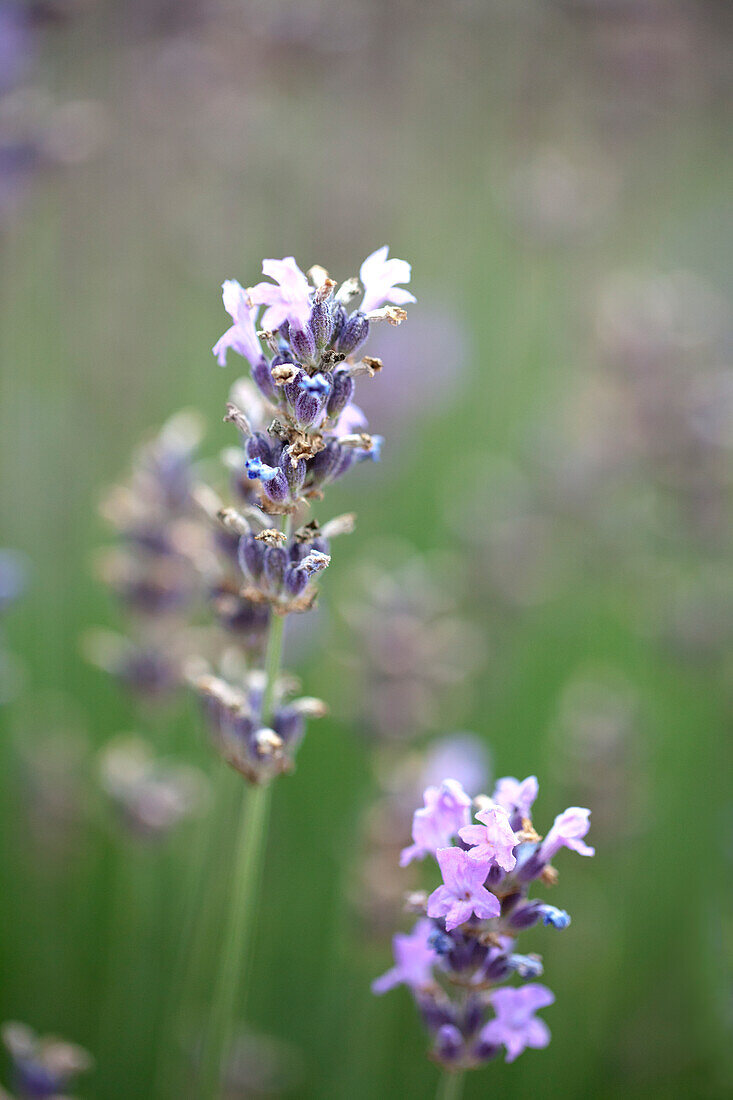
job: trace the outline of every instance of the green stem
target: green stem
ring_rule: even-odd
[[[237,1005],[237,998],[248,956],[254,925],[262,871],[268,815],[271,798],[269,783],[250,787],[245,794],[234,856],[232,897],[222,944],[218,975],[213,995],[201,1066],[201,1100],[213,1100],[220,1095],[222,1073],[230,1042]],[[272,613],[265,662],[265,683],[260,721],[264,727],[271,721],[277,680],[280,669],[285,617]]]
[[[436,1096],[436,1100],[460,1100],[463,1091],[464,1075],[463,1071],[455,1072],[444,1070],[439,1081]]]
[[[241,816],[233,869],[233,888],[228,918],[223,938],[217,980],[213,995],[201,1071],[201,1097],[205,1100],[219,1096],[223,1066],[229,1046],[237,1004],[237,996],[242,978],[242,966],[247,956],[253,929],[255,912],[263,861],[265,836],[270,799],[270,785],[247,788]]]

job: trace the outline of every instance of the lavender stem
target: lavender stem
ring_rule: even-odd
[[[436,1100],[460,1100],[463,1090],[463,1085],[465,1076],[463,1072],[459,1072],[444,1070],[439,1081],[436,1096]]]
[[[220,1095],[222,1072],[231,1036],[237,1004],[237,993],[245,976],[248,952],[254,926],[261,878],[271,795],[269,782],[245,789],[234,858],[232,894],[216,986],[214,991],[201,1069],[201,1097],[206,1099]],[[266,676],[261,715],[262,724],[267,725],[271,719],[275,689],[281,663],[285,616],[272,614],[265,661]],[[283,525],[287,534],[291,522],[287,518]]]

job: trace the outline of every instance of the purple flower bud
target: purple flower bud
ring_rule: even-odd
[[[440,1060],[447,1063],[455,1062],[460,1058],[463,1051],[463,1038],[458,1028],[451,1024],[445,1024],[438,1031],[435,1043],[435,1052]]]
[[[301,389],[298,394],[294,402],[294,417],[298,426],[302,430],[307,430],[315,425],[321,415],[323,408],[323,403],[317,396]]]
[[[344,324],[338,340],[338,350],[344,354],[349,355],[356,351],[367,339],[369,332],[369,323],[365,315],[361,311],[356,311],[347,318]]]
[[[471,997],[466,1003],[463,1020],[462,1031],[465,1036],[470,1036],[476,1032],[483,1022],[483,1006],[481,1001],[475,997]]]
[[[351,467],[356,459],[356,453],[353,448],[343,447],[337,447],[338,452],[336,461],[330,475],[330,480],[334,481],[345,474]]]
[[[344,306],[340,303],[335,302],[331,304],[332,324],[332,328],[331,339],[332,343],[336,344],[346,322],[347,314]]]
[[[473,1049],[473,1054],[474,1058],[482,1062],[487,1062],[495,1058],[498,1054],[500,1050],[500,1045],[490,1042],[484,1039],[479,1039]]]
[[[264,558],[264,575],[267,586],[274,595],[278,594],[281,588],[287,563],[287,553],[281,546],[268,546],[265,551]]]
[[[312,362],[316,353],[316,341],[310,325],[301,330],[294,329],[291,324],[289,335],[289,340],[291,348],[298,359],[304,362]]]
[[[261,576],[264,563],[264,545],[251,534],[246,534],[241,537],[238,548],[238,560],[243,573],[256,582]]]
[[[274,477],[263,482],[263,490],[268,499],[274,503],[280,504],[287,500],[289,493],[289,489],[288,480],[282,469],[278,468]]]
[[[512,928],[519,930],[531,927],[539,921],[540,917],[540,912],[537,902],[532,902],[515,910],[510,917],[509,923]]]
[[[515,871],[515,877],[522,882],[529,882],[539,877],[546,866],[546,861],[540,856],[539,851],[536,846],[529,846],[521,845],[517,852],[517,865]]]
[[[270,366],[263,357],[252,369],[251,373],[253,380],[261,393],[267,400],[271,400],[275,399],[276,393],[275,387],[272,379]]]
[[[312,308],[310,316],[310,328],[313,334],[317,350],[323,350],[331,341],[334,325],[330,307],[327,303],[316,300]]]
[[[495,886],[504,878],[504,872],[502,868],[497,865],[493,865],[489,871],[486,882],[488,886]]]
[[[348,370],[340,369],[334,372],[331,394],[327,406],[328,417],[336,418],[352,400],[355,388],[355,383]]]
[[[290,495],[293,500],[297,499],[301,492],[305,481],[307,470],[307,465],[305,459],[300,459],[294,467],[292,462],[287,454],[283,453],[281,461],[281,468],[284,474],[288,484]]]
[[[264,433],[258,432],[249,437],[245,444],[245,453],[247,458],[255,459],[259,459],[264,463],[271,465],[276,465],[272,447],[269,439]]]
[[[307,573],[296,565],[289,565],[285,573],[284,582],[288,594],[292,597],[297,597],[303,592],[308,583],[308,577]]]
[[[492,955],[490,955],[483,969],[483,973],[486,980],[496,983],[503,981],[511,972],[512,968],[507,955],[498,950]]]
[[[315,455],[308,464],[308,477],[310,485],[316,485],[327,482],[331,478],[341,459],[342,450],[336,442],[329,441],[324,448]]]
[[[504,896],[502,900],[502,915],[506,915],[512,911],[523,898],[522,893],[518,892]]]
[[[274,714],[272,727],[282,740],[292,746],[301,741],[305,731],[305,721],[302,714],[292,707],[283,707]]]

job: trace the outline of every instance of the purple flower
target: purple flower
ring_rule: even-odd
[[[474,914],[480,919],[488,919],[498,916],[500,912],[500,902],[483,885],[489,870],[489,862],[473,859],[463,849],[456,847],[439,848],[436,854],[444,882],[429,896],[427,910],[429,918],[445,917],[446,931],[450,931],[466,921]]]
[[[591,856],[595,855],[595,849],[585,844],[583,840],[590,828],[589,816],[591,811],[587,809],[578,807],[570,807],[556,817],[554,823],[539,849],[540,858],[548,863],[563,846],[573,850],[584,856]]]
[[[512,1062],[528,1047],[538,1049],[546,1047],[550,1040],[550,1031],[546,1024],[534,1015],[537,1010],[553,1003],[555,999],[553,993],[546,987],[538,983],[531,983],[518,988],[506,988],[495,990],[490,1000],[497,1015],[481,1030],[480,1037],[482,1042],[494,1045],[504,1044],[507,1052],[505,1061]]]
[[[478,825],[471,824],[459,830],[459,836],[466,843],[472,846],[470,853],[471,858],[482,861],[488,861],[489,865],[497,864],[507,872],[514,869],[517,861],[512,851],[518,842],[510,825],[507,811],[501,806],[493,805],[476,814],[476,819],[482,824]]]
[[[434,929],[432,922],[426,919],[420,919],[415,925],[410,934],[398,934],[393,937],[393,950],[395,966],[374,981],[371,988],[373,993],[381,994],[400,984],[406,984],[412,989],[420,989],[433,984],[432,970],[436,960],[436,953],[429,945],[429,939]]]
[[[400,305],[416,302],[415,297],[407,290],[397,287],[396,284],[409,282],[411,275],[411,265],[405,261],[394,258],[388,259],[389,246],[383,246],[365,259],[360,268],[360,279],[365,291],[363,300],[360,308],[363,313],[367,313],[389,303]]]
[[[523,818],[529,818],[532,805],[536,799],[538,792],[538,781],[536,776],[530,776],[521,781],[514,777],[504,777],[497,780],[493,795],[493,800],[506,809],[510,814],[516,812]]]
[[[437,849],[447,847],[450,842],[469,821],[471,800],[457,780],[445,779],[440,787],[428,787],[424,793],[424,806],[416,811],[413,817],[412,834],[414,844],[403,849],[400,858],[400,866],[406,866],[414,859],[437,853]]]
[[[305,330],[309,319],[311,308],[311,288],[306,277],[297,265],[293,255],[280,260],[265,259],[262,266],[263,274],[274,280],[274,283],[262,282],[251,288],[249,292],[252,301],[258,305],[268,306],[262,318],[263,328],[275,331],[286,321],[297,331]]]
[[[248,360],[253,367],[262,359],[262,351],[256,332],[254,320],[257,310],[252,304],[245,291],[236,280],[226,280],[222,285],[224,307],[235,322],[220,338],[212,349],[220,366],[225,366],[227,349],[231,347],[239,354]]]

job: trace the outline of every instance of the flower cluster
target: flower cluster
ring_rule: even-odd
[[[404,260],[388,259],[386,246],[369,256],[360,267],[360,281],[349,279],[338,288],[322,267],[311,268],[309,281],[291,257],[263,261],[263,273],[272,279],[245,290],[236,280],[223,283],[223,301],[234,322],[212,349],[223,366],[230,347],[248,360],[269,421],[267,428],[233,403],[228,407],[228,418],[236,424],[243,438],[246,477],[259,482],[260,506],[268,514],[289,514],[303,501],[320,498],[326,485],[344,475],[356,462],[379,457],[382,438],[369,435],[365,416],[352,400],[359,375],[372,376],[383,367],[380,359],[355,356],[367,340],[372,322],[384,320],[399,325],[406,315],[399,305],[414,301],[412,294],[397,285],[410,279],[410,267]],[[363,290],[360,307],[349,312],[346,307]],[[261,306],[265,307],[259,331],[256,320]],[[272,354],[268,359],[263,347],[267,346]]]
[[[240,445],[225,452],[236,507],[225,507],[214,490],[199,486],[196,499],[217,527],[216,540],[231,568],[213,587],[219,617],[244,618],[250,625],[263,615],[262,632],[267,638],[277,637],[284,616],[312,608],[317,595],[315,579],[330,564],[330,539],[353,530],[354,516],[348,513],[321,524],[308,511],[330,483],[361,461],[379,459],[381,438],[369,434],[365,416],[352,400],[357,376],[371,377],[383,367],[379,359],[355,356],[366,340],[372,323],[383,319],[398,325],[406,315],[400,305],[415,299],[399,285],[410,278],[409,264],[389,257],[385,246],[362,263],[359,280],[351,278],[339,287],[323,268],[314,267],[307,278],[292,258],[263,261],[263,273],[271,279],[246,290],[233,279],[223,283],[223,301],[234,322],[212,349],[223,366],[230,348],[249,361],[252,378],[236,382],[224,417],[238,432]],[[293,683],[276,676],[280,653],[265,672],[263,654],[237,675],[237,684],[206,666],[189,667],[188,678],[204,704],[217,748],[228,762],[253,783],[265,782],[292,767],[293,755],[303,735],[305,718],[324,714],[324,704],[306,697],[287,702]],[[349,311],[348,304],[361,293],[360,307]]]
[[[216,747],[227,763],[253,783],[261,783],[291,770],[293,757],[305,733],[306,719],[323,717],[328,710],[321,700],[310,697],[289,698],[297,688],[297,681],[288,677],[280,677],[275,681],[269,725],[263,715],[266,681],[265,674],[259,670],[251,670],[240,677],[243,687],[235,687],[229,682],[206,672],[192,675],[191,683],[203,703]]]
[[[82,1048],[51,1036],[39,1038],[29,1026],[15,1022],[8,1022],[2,1026],[2,1038],[12,1060],[14,1093],[22,1100],[61,1100],[70,1082],[81,1073],[89,1070],[93,1064],[91,1056]],[[0,1097],[6,1096],[0,1088]]]
[[[433,1042],[433,1057],[452,1070],[475,1068],[495,1057],[503,1045],[507,1061],[512,1061],[527,1047],[542,1048],[550,1041],[549,1029],[534,1013],[555,1000],[550,990],[532,980],[518,987],[505,985],[511,978],[534,979],[544,972],[539,955],[518,953],[514,945],[518,934],[540,922],[561,930],[571,922],[567,912],[528,896],[531,884],[537,880],[548,886],[558,881],[551,861],[563,846],[590,857],[595,851],[583,841],[589,829],[589,810],[573,806],[558,816],[544,840],[535,832],[530,815],[539,788],[533,775],[522,781],[509,777],[498,780],[492,798],[477,797],[475,819],[471,821],[472,801],[457,780],[449,779],[424,791],[424,805],[413,815],[412,844],[401,853],[403,865],[430,855],[437,861],[443,881],[430,895],[411,894],[409,907],[422,914],[410,934],[394,937],[395,966],[373,983],[373,992],[380,994],[401,983],[410,987]]]

